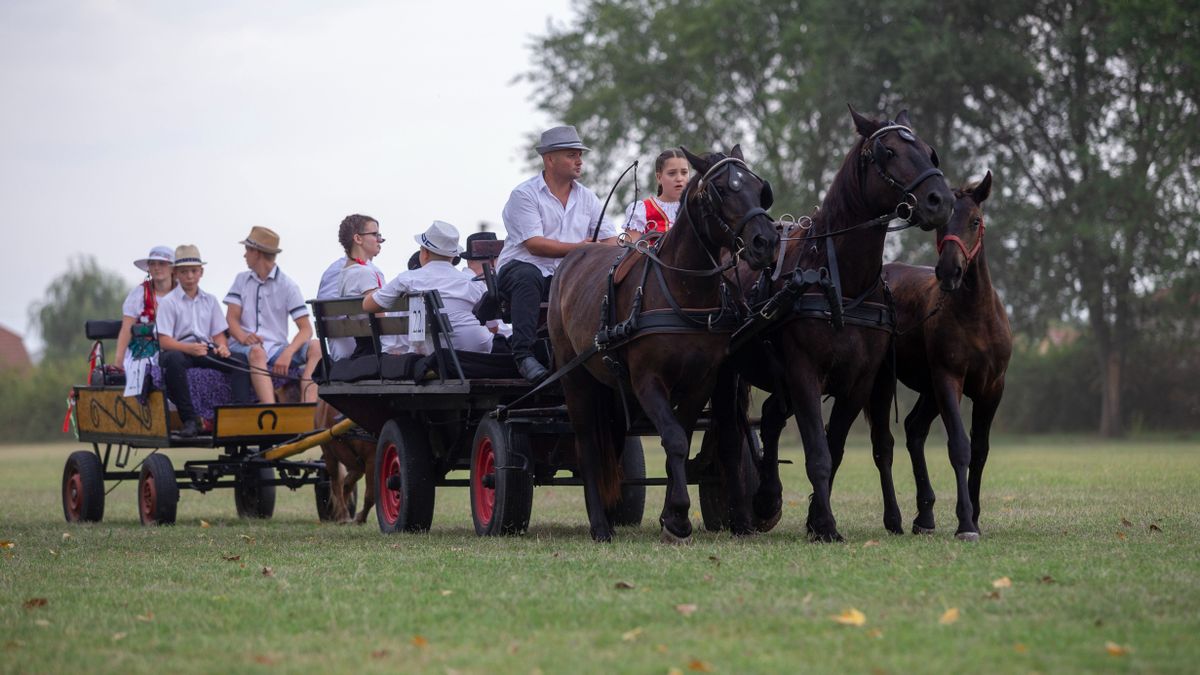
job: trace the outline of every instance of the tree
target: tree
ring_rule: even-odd
[[[1084,1],[1020,0],[1009,3],[900,0],[882,6],[862,0],[758,0],[593,0],[581,3],[573,23],[551,27],[534,45],[538,67],[529,74],[542,109],[578,127],[597,152],[594,164],[606,175],[619,163],[680,143],[703,149],[743,142],[755,170],[773,181],[779,205],[799,215],[818,202],[851,139],[844,107],[848,101],[867,111],[909,108],[922,136],[939,150],[949,181],[960,184],[989,166],[997,176],[1001,198],[990,204],[989,259],[1017,327],[1036,332],[1055,320],[1084,319],[1093,333],[1103,376],[1100,431],[1111,435],[1121,431],[1121,376],[1145,296],[1173,283],[1198,262],[1196,160],[1191,148],[1199,140],[1197,70],[1200,60],[1196,8],[1161,0],[1090,3]],[[928,237],[901,236],[906,248],[926,252]]]
[[[121,307],[128,290],[124,281],[114,273],[100,268],[93,256],[83,256],[71,261],[68,271],[53,280],[47,288],[45,300],[30,307],[31,322],[40,334],[44,344],[44,359],[74,358],[81,359],[87,355],[90,344],[84,334],[85,321],[95,319],[120,319]]]

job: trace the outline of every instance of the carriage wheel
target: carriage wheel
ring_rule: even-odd
[[[400,417],[387,422],[380,432],[376,457],[376,469],[377,493],[376,512],[380,530],[385,533],[427,531],[431,525],[435,501],[435,492],[432,457],[428,439],[420,425],[411,417]]]
[[[646,497],[646,485],[622,485],[619,501],[609,511],[608,515],[611,525],[634,527],[640,526],[644,513]],[[632,480],[642,480],[646,478],[645,457],[640,437],[627,437],[625,441],[621,459],[622,472],[625,479]]]
[[[318,516],[321,522],[328,522],[332,521],[332,515],[331,485],[329,481],[325,480],[314,484],[315,499]],[[357,482],[352,488],[350,498],[347,503],[348,514],[352,519],[356,514],[358,487]]]
[[[103,474],[103,466],[96,453],[84,450],[71,453],[65,465],[62,483],[62,499],[64,516],[67,522],[100,522],[103,517],[105,500]]]
[[[238,477],[234,489],[235,505],[239,518],[268,519],[273,516],[276,499],[276,485],[269,483],[275,479],[275,472],[273,467],[265,466],[263,467],[249,467],[243,470]]]
[[[175,523],[179,491],[173,467],[169,458],[164,455],[155,453],[148,456],[141,467],[138,485],[138,500],[140,521],[144,525],[170,525]]]
[[[476,533],[482,536],[491,536],[523,533],[528,527],[532,505],[533,489],[532,478],[525,466],[529,454],[527,437],[520,434],[513,434],[507,425],[493,418],[483,418],[477,429],[472,446],[470,483],[472,518]]]

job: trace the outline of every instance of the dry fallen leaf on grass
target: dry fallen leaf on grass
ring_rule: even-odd
[[[688,669],[692,671],[703,672],[712,672],[713,670],[712,666],[706,662],[698,659],[692,659],[688,664]]]
[[[65,531],[62,535],[62,541],[66,542],[67,541],[71,539],[72,537],[71,533]]]
[[[24,601],[23,608],[27,610],[46,606],[48,602],[47,598],[36,597],[30,598]]]
[[[245,534],[239,534],[238,537],[243,540],[251,544],[257,543],[256,542],[255,538]]]
[[[872,638],[879,639],[883,637],[883,631],[877,628],[873,628],[868,631],[867,635]]]
[[[998,590],[993,590],[985,595],[985,599],[994,600],[1000,600],[1002,596]]]
[[[443,597],[448,596],[453,594],[453,590],[444,589],[440,591],[440,593]]]
[[[858,626],[863,626],[866,622],[866,617],[862,612],[854,608],[848,608],[840,614],[829,617],[836,622],[843,625]]]
[[[1116,531],[1116,535],[1119,540],[1124,540],[1126,539],[1126,535],[1125,533],[1121,531]]]
[[[239,561],[242,557],[239,555],[234,555],[230,556],[222,555],[223,560],[233,562]]]
[[[952,624],[958,621],[960,617],[960,611],[956,608],[949,608],[943,613],[939,619],[939,624],[944,625]]]
[[[273,567],[269,566],[263,566],[261,571],[263,576],[268,577],[274,577],[274,572]]]
[[[1148,530],[1152,532],[1162,532],[1161,528],[1156,524],[1152,523],[1148,526]]]
[[[1105,644],[1105,651],[1111,656],[1119,657],[1128,655],[1131,651],[1128,647],[1120,645],[1111,641],[1107,641]]]
[[[370,655],[374,659],[381,659],[386,657],[390,655],[389,650],[385,649],[373,650]]]
[[[50,622],[45,619],[36,619],[34,623],[41,627],[46,627],[50,626]]]
[[[10,540],[0,540],[0,549],[11,549],[15,547],[15,542]]]
[[[698,610],[698,605],[688,603],[690,604],[679,604],[675,606],[675,610],[682,615],[686,617],[689,617]]]
[[[202,528],[207,528],[211,527],[210,523],[209,522],[202,519],[199,522],[199,526]]]
[[[614,588],[621,590],[630,590],[636,588],[635,584],[625,581],[619,581],[614,584]]]
[[[631,642],[636,640],[642,634],[643,630],[641,627],[637,627],[629,631],[624,632],[622,635],[622,640],[626,642]]]
[[[411,641],[413,645],[418,648],[424,648],[428,647],[429,643],[427,639],[420,635],[414,635]]]
[[[135,618],[136,620],[144,622],[150,622],[154,620],[154,612],[148,612],[144,615],[137,615]]]
[[[1013,648],[1016,653],[1021,654],[1027,654],[1028,650],[1027,646],[1020,642],[1014,644]]]
[[[112,635],[113,641],[119,641],[124,639],[128,634],[124,632],[117,632]]]
[[[277,661],[276,659],[268,655],[260,655],[262,654],[253,656],[254,661],[260,664],[265,665],[274,665]]]
[[[668,675],[683,675],[683,671],[676,667],[672,667],[668,669]]]
[[[707,558],[713,562],[719,567],[721,563],[721,559],[717,556],[715,555],[711,555]]]
[[[1012,582],[1010,578],[1006,576],[993,580],[992,586],[997,589],[1009,588],[1012,586]]]
[[[1046,584],[1050,584],[1055,583],[1055,579],[1049,575],[1044,575],[1040,580],[1041,583]]]
[[[869,540],[863,543],[863,548],[871,547],[880,545],[880,542],[877,540]]]
[[[48,549],[49,552],[51,556],[56,558],[59,556],[59,552],[53,549]]]

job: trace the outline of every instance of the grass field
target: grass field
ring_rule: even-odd
[[[404,671],[409,672],[980,672],[1196,672],[1200,658],[1200,441],[1149,440],[1108,443],[1077,437],[997,441],[985,480],[981,543],[954,541],[952,476],[941,449],[931,459],[940,531],[935,536],[890,536],[882,529],[876,473],[862,439],[852,444],[833,496],[845,544],[812,545],[802,536],[807,483],[798,451],[787,453],[784,520],[774,532],[745,541],[701,532],[689,548],[659,545],[656,519],[663,492],[651,488],[645,525],[621,532],[612,545],[594,545],[588,538],[580,490],[538,488],[530,532],[521,538],[481,539],[473,535],[465,489],[442,489],[431,534],[381,536],[371,519],[366,527],[318,525],[311,490],[281,493],[273,521],[238,521],[229,491],[182,495],[177,526],[146,530],[137,521],[132,483],[110,493],[103,524],[69,527],[61,516],[59,484],[64,459],[77,445],[0,447],[0,550],[0,672]],[[906,520],[913,516],[913,490],[905,456],[897,456],[896,475]],[[662,467],[656,447],[648,453],[651,467]],[[212,456],[172,451],[176,466],[188,456]]]

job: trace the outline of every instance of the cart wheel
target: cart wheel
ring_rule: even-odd
[[[639,527],[643,518],[646,496],[646,485],[622,485],[619,501],[609,510],[608,517],[613,526]],[[627,437],[625,441],[621,459],[622,472],[625,479],[640,480],[645,479],[646,473],[644,451],[639,437]]]
[[[491,417],[486,417],[479,424],[473,442],[470,475],[472,517],[476,534],[483,536],[491,536],[523,533],[528,527],[532,505],[533,487],[531,474],[525,467],[529,456],[528,439],[520,434],[513,434],[507,425]]]
[[[269,466],[251,467],[244,469],[237,478],[234,489],[235,505],[239,518],[268,519],[273,516],[276,499],[276,486],[269,482],[275,480],[275,470]]]
[[[321,522],[330,522],[332,518],[331,486],[329,481],[320,481],[314,484],[317,512]],[[357,483],[352,487],[350,498],[347,504],[347,508],[350,516],[352,519],[356,514],[358,487]]]
[[[729,529],[730,516],[724,477],[719,461],[714,460],[707,468],[700,478],[698,487],[701,515],[705,529],[712,533]],[[755,455],[762,452],[743,442],[742,453],[742,470],[747,479],[747,495],[753,495],[759,484],[757,464]]]
[[[64,516],[67,522],[100,522],[103,517],[105,501],[103,473],[103,466],[96,453],[84,450],[71,453],[65,465],[62,482],[62,499]]]
[[[140,520],[143,525],[170,525],[175,523],[179,491],[173,467],[169,458],[161,454],[155,453],[148,456],[141,467],[138,486],[138,499]]]
[[[387,422],[380,432],[376,457],[377,500],[376,513],[381,532],[392,533],[399,531],[415,532],[429,530],[432,520],[435,501],[435,490],[430,447],[424,430],[412,417],[398,417]]]

